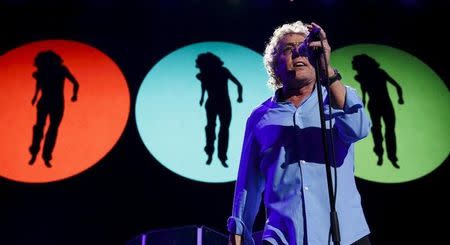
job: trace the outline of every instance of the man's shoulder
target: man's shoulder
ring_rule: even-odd
[[[254,122],[259,121],[259,120],[270,108],[272,104],[272,98],[268,98],[268,99],[259,105],[254,108],[248,118],[248,120]]]
[[[259,105],[254,108],[250,116],[252,116],[252,115],[266,112],[272,105],[272,98],[269,98],[263,102]]]

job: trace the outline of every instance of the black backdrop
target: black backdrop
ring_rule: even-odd
[[[105,53],[117,63],[126,77],[131,95],[131,107],[126,129],[117,144],[98,164],[77,176],[57,182],[42,184],[24,184],[0,178],[0,244],[123,244],[134,236],[146,231],[194,224],[207,226],[225,234],[227,218],[230,214],[234,183],[210,184],[196,182],[177,176],[158,163],[143,145],[136,128],[134,114],[135,97],[142,81],[152,66],[170,52],[188,44],[204,41],[223,41],[241,44],[262,54],[265,43],[275,27],[286,22],[300,19],[306,22],[315,21],[326,28],[333,49],[356,43],[375,43],[395,47],[412,54],[430,66],[448,85],[449,71],[447,65],[448,43],[444,37],[447,30],[444,19],[450,9],[448,3],[417,0],[377,1],[368,0],[340,1],[239,0],[219,1],[195,0],[125,1],[87,0],[53,1],[2,0],[0,6],[0,20],[1,26],[0,55],[27,42],[50,39],[69,39],[89,44]],[[425,177],[411,182],[400,184],[379,184],[357,179],[371,231],[373,244],[439,244],[448,237],[446,220],[448,201],[443,200],[448,192],[446,185],[449,173],[447,162]],[[263,226],[261,214],[257,221],[256,228]],[[448,113],[448,105],[443,105],[443,112]]]

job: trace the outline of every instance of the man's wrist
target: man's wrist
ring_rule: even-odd
[[[329,73],[328,81],[326,83],[327,86],[329,86],[335,82],[342,79],[342,77],[339,72],[336,68],[332,68],[332,73]]]

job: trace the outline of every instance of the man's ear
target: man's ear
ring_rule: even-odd
[[[277,58],[274,62],[274,70],[275,76],[278,72],[278,68],[279,70],[278,65]]]

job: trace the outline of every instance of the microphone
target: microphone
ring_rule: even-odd
[[[321,29],[318,27],[313,27],[310,31],[310,32],[306,38],[305,40],[308,42],[315,41],[320,41],[320,33]]]
[[[315,48],[313,49],[309,47],[310,42],[316,41],[320,41],[320,33],[321,29],[317,27],[313,27],[305,39],[305,41],[300,45],[299,49],[299,53],[301,53],[305,54],[311,58],[316,57],[321,53],[319,52],[323,49]]]

